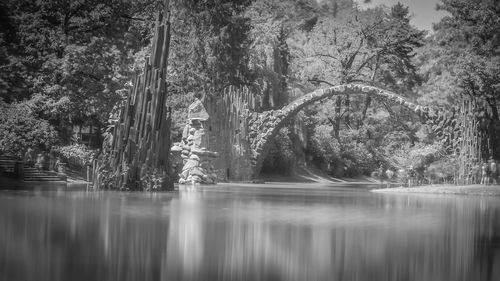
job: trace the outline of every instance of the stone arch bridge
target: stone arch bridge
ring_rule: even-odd
[[[424,123],[429,124],[434,131],[440,137],[448,141],[456,137],[460,130],[457,128],[456,115],[454,111],[449,111],[441,108],[421,106],[408,101],[400,95],[376,87],[358,84],[345,84],[316,90],[299,98],[280,109],[267,111],[258,114],[249,120],[249,126],[250,132],[249,139],[252,156],[251,162],[253,179],[259,174],[270,147],[271,141],[282,127],[301,110],[305,107],[317,101],[339,95],[366,94],[394,103],[413,111],[419,116]]]

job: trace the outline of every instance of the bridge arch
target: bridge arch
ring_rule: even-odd
[[[377,87],[359,84],[345,84],[341,85],[318,89],[297,99],[280,109],[267,111],[257,114],[249,123],[250,134],[249,138],[252,155],[251,163],[252,165],[252,178],[255,178],[259,174],[270,147],[271,141],[277,134],[280,129],[294,116],[305,107],[317,101],[339,95],[365,94],[375,96],[400,105],[413,111],[419,116],[427,120],[433,120],[439,118],[443,118],[443,122],[449,123],[454,114],[440,114],[440,109],[431,107],[421,106],[408,101],[401,96],[389,91]]]

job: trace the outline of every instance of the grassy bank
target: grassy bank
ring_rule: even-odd
[[[263,173],[259,175],[258,180],[265,182],[279,182],[302,183],[367,183],[376,184],[380,182],[378,180],[371,177],[365,176],[361,176],[354,178],[350,178],[344,177],[340,178],[329,175],[323,171],[313,166],[307,167],[299,167],[295,169],[292,173],[288,175],[284,175],[269,173]]]
[[[421,186],[409,188],[400,187],[394,188],[388,188],[370,190],[373,192],[382,193],[421,193],[444,194],[471,195],[492,196],[500,196],[500,185],[485,185],[476,184],[472,185],[433,185]]]

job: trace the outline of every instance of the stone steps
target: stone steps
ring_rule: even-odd
[[[64,181],[58,176],[41,175],[39,176],[24,176],[23,180],[26,181]]]
[[[60,177],[56,172],[46,171],[41,171],[35,168],[27,166],[24,166],[24,170],[23,179],[25,181],[64,181],[65,179]]]
[[[50,171],[39,170],[31,166],[21,164],[20,160],[16,159],[12,157],[4,156],[0,156],[0,171],[7,174],[8,176],[12,176],[15,172],[15,166],[20,164],[23,165],[23,175],[22,179],[25,181],[66,181],[67,178],[59,176],[56,172]]]
[[[16,163],[20,163],[18,162],[20,161],[12,157],[5,156],[1,156],[0,159],[0,171],[5,173],[12,174],[16,171],[15,170]]]

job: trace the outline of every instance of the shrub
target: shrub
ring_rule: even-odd
[[[432,163],[431,163],[427,169],[427,173],[430,181],[433,183],[453,182],[454,179],[457,175],[459,168],[458,158],[451,156],[449,156]]]
[[[444,157],[444,152],[439,144],[428,144],[418,143],[413,146],[407,143],[392,151],[388,158],[390,165],[401,171],[398,177],[404,181],[408,175],[407,173],[410,168],[413,168],[416,173],[416,177],[420,180],[448,180],[452,176],[455,169],[455,161],[451,158]]]
[[[377,167],[377,160],[370,147],[371,143],[364,137],[362,132],[355,130],[344,131],[340,136],[340,141],[335,138],[333,132],[333,127],[326,125],[319,125],[315,127],[309,143],[310,149],[316,160],[322,164],[326,164],[326,171],[333,176],[350,176],[367,175],[372,171],[373,167]]]
[[[314,128],[313,134],[310,139],[309,144],[310,149],[315,156],[325,163],[331,163],[339,159],[340,151],[340,145],[338,141],[334,138],[333,134],[333,130],[331,126],[323,125],[319,125]]]
[[[263,164],[263,169],[264,173],[269,172],[283,174],[289,174],[293,169],[295,165],[296,159],[294,148],[292,141],[290,137],[290,131],[287,127],[283,127],[276,136],[272,143],[268,154]]]
[[[389,161],[391,165],[397,168],[402,168],[406,169],[412,166],[416,169],[423,169],[427,167],[431,163],[436,160],[440,158],[442,153],[441,148],[439,144],[431,144],[433,145],[423,144],[419,143],[413,146],[407,143],[398,148],[393,150],[389,157]]]
[[[24,153],[28,148],[32,148],[36,150],[42,150],[46,151],[58,141],[58,135],[55,129],[45,120],[37,118],[33,115],[33,113],[26,104],[22,103],[8,104],[0,104],[0,151],[4,153],[22,158]]]
[[[57,152],[59,156],[60,156],[71,165],[83,167],[84,166],[91,163],[95,155],[96,151],[88,149],[87,146],[80,144],[76,144],[74,145],[63,146],[57,148]]]

